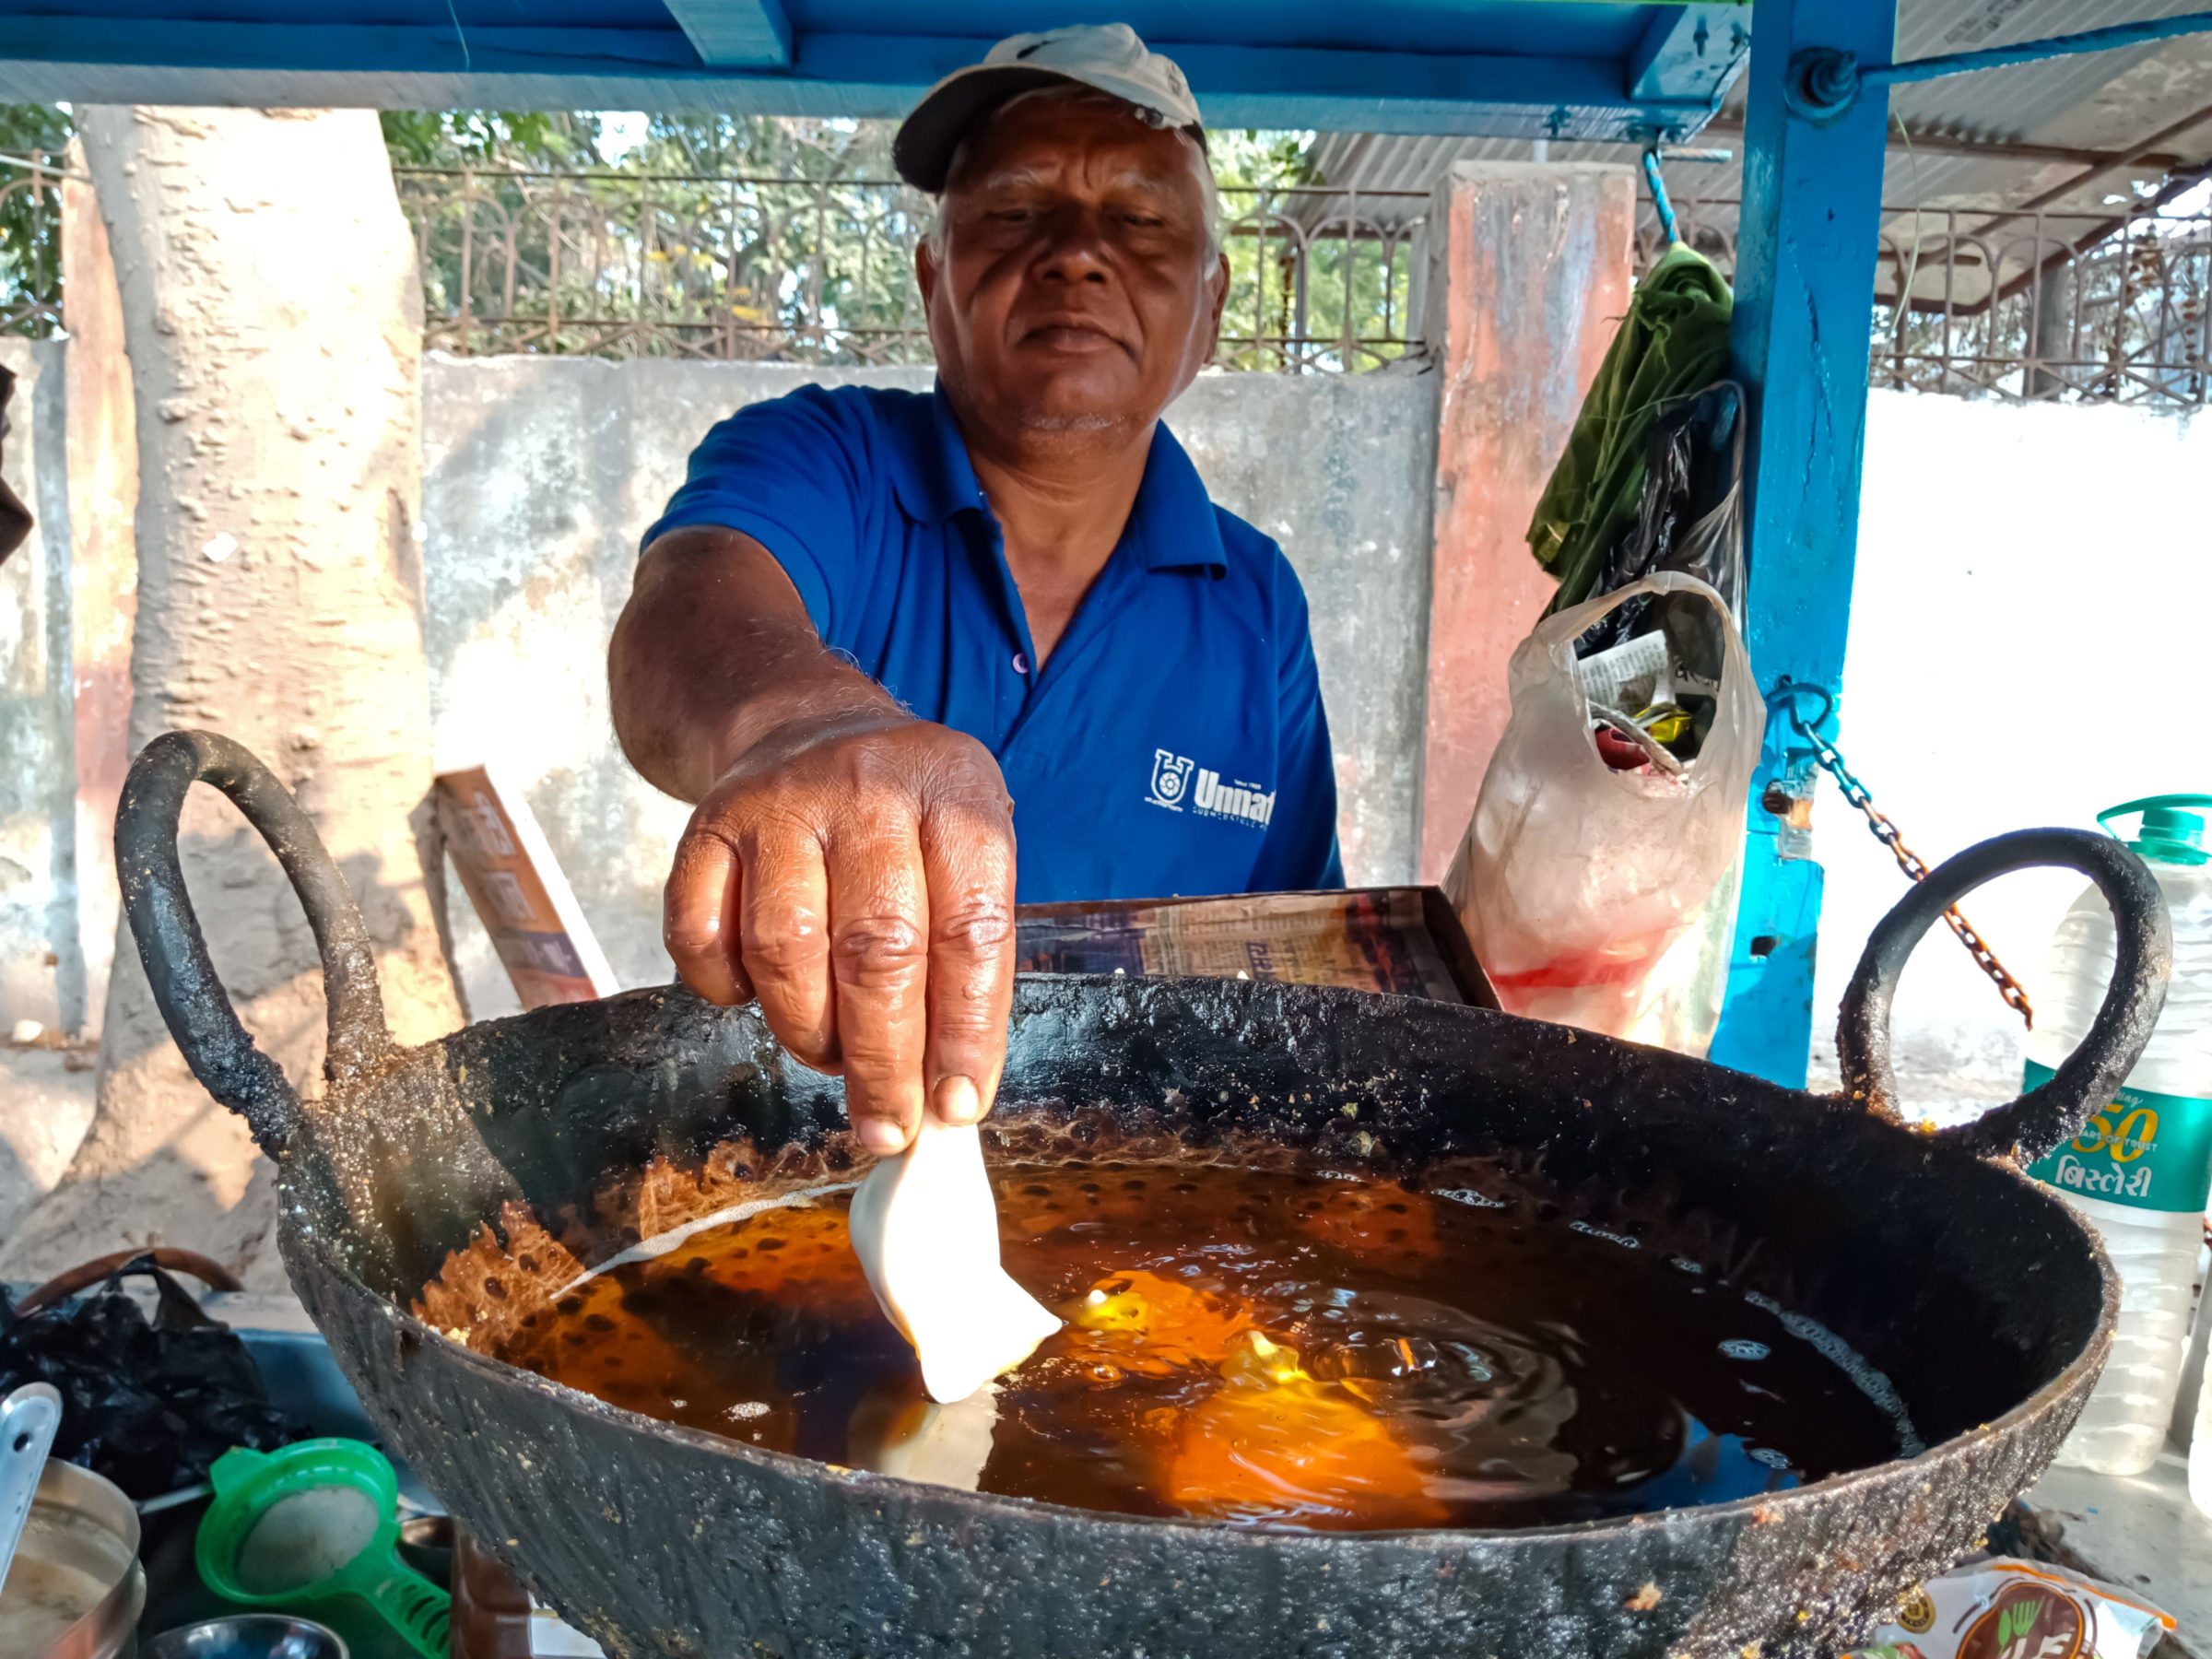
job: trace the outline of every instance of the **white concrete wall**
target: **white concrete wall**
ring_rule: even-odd
[[[87,1016],[86,961],[78,929],[77,849],[71,653],[69,530],[65,452],[64,348],[60,343],[0,338],[0,362],[18,376],[4,448],[6,480],[39,521],[29,540],[0,566],[0,1240],[61,1176],[90,1121],[92,1075],[84,1056],[49,1046],[58,1034],[75,1030]],[[18,1046],[9,1038],[21,1020],[43,1027],[39,1044]]]
[[[723,414],[814,380],[926,387],[930,371],[817,371],[788,365],[516,358],[458,360],[436,355],[426,366],[424,415],[427,631],[440,765],[500,762],[521,785],[618,976],[627,984],[659,982],[671,973],[660,938],[660,891],[687,810],[639,780],[616,747],[606,700],[605,641],[629,593],[639,537],[682,478],[688,452]],[[1206,375],[1168,415],[1218,500],[1281,541],[1308,590],[1322,684],[1335,738],[1346,869],[1356,883],[1409,880],[1416,853],[1435,426],[1433,376],[1382,374],[1354,377]],[[511,1010],[513,994],[456,887],[453,935],[472,1016]]]
[[[2094,828],[2097,811],[2150,794],[2212,790],[2212,416],[2187,419],[2112,406],[2025,406],[1881,391],[1872,400],[1839,747],[1911,846],[1931,863],[1994,832],[2050,823]],[[2023,1051],[2021,1024],[1946,929],[1935,930],[1910,963],[1897,1004],[1898,1064],[1903,1093],[1924,1103],[2017,1093]],[[1817,983],[1815,1075],[1833,1077],[1833,1014],[1869,929],[1904,888],[1902,874],[1832,788],[1817,805],[1818,854],[1828,873]],[[1960,907],[2033,998],[2048,938],[2083,882],[2056,872],[2018,875],[1983,890]]]
[[[2155,791],[2212,790],[2203,661],[2212,656],[2212,417],[2191,421],[2110,407],[2030,407],[1882,392],[1873,397],[1841,747],[1912,843],[1931,861],[1993,832],[2038,823],[2091,824],[2099,808]],[[426,378],[426,513],[437,715],[449,759],[490,753],[519,771],[622,975],[632,983],[663,974],[652,897],[682,810],[626,776],[613,749],[604,702],[604,635],[627,590],[631,542],[679,475],[685,449],[719,409],[770,389],[741,365],[438,362]],[[1206,382],[1180,424],[1221,498],[1284,538],[1309,582],[1354,830],[1347,864],[1371,879],[1402,879],[1412,853],[1426,601],[1425,515],[1417,483],[1433,467],[1433,434],[1411,429],[1418,386],[1312,380]],[[0,1039],[18,1018],[70,1024],[84,994],[69,853],[66,575],[44,552],[66,517],[60,469],[40,459],[60,450],[58,347],[0,343],[22,381],[6,462],[46,532],[0,571]],[[2019,1074],[2019,1025],[1947,935],[1936,933],[1912,963],[1897,1009],[1900,1074],[1913,1099],[1994,1098],[2011,1092]],[[1817,994],[1816,1076],[1832,1076],[1832,1014],[1868,928],[1902,890],[1902,876],[1832,791],[1816,820],[1829,892]],[[1968,912],[2033,993],[2043,943],[2078,884],[2058,875],[2016,877],[1969,901]],[[508,1005],[496,965],[465,947],[478,1016]],[[1351,691],[1362,660],[1382,669]]]
[[[76,822],[68,590],[70,571],[64,426],[63,347],[57,343],[0,338],[0,362],[17,376],[3,453],[6,481],[38,521],[30,536],[0,568],[0,1040],[20,1020],[73,1030],[85,1017],[84,964],[76,932]]]

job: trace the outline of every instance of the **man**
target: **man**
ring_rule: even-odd
[[[1340,886],[1333,767],[1300,587],[1276,544],[1210,502],[1191,463],[1159,418],[1212,354],[1230,278],[1202,127],[1181,72],[1119,25],[1016,37],[933,88],[900,129],[893,156],[904,179],[939,196],[938,217],[915,262],[939,372],[933,394],[812,388],[741,410],[711,431],[646,546],[609,653],[614,723],[628,757],[649,782],[697,806],[666,886],[665,940],[685,982],[722,1005],[757,997],[771,1029],[803,1061],[843,1075],[855,1131],[877,1153],[903,1149],[926,1111],[959,1124],[985,1112],[1001,1074],[1012,986],[1015,901]]]

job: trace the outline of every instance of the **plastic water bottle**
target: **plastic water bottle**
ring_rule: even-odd
[[[2167,795],[2131,803],[2099,815],[2100,823],[2140,812],[2141,825],[2130,845],[2145,861],[2164,892],[2171,915],[2175,966],[2162,1015],[2144,1054],[2113,1101],[2029,1173],[2056,1189],[2094,1224],[2122,1283],[2121,1307],[2111,1359],[2058,1462],[2109,1474],[2132,1476],[2150,1467],[2166,1438],[2186,1352],[2203,1221],[2212,1181],[2212,853],[2206,851],[2204,818],[2184,807],[2212,807],[2212,796]],[[2053,937],[2044,976],[2037,984],[2037,1021],[2028,1047],[2027,1083],[2031,1087],[2050,1077],[2085,1035],[2104,996],[2116,955],[2112,918],[2100,890],[2091,886],[2069,911]]]
[[[2207,1346],[2212,1343],[2212,1294],[2201,1297],[2191,1360],[2198,1381],[2194,1404],[2194,1421],[2189,1432],[2187,1483],[2192,1502],[2205,1514],[2212,1517],[2212,1357],[2207,1356]],[[2186,1391],[2191,1379],[2185,1373],[2183,1386]],[[2177,1431],[2182,1428],[2182,1418],[2177,1416]]]

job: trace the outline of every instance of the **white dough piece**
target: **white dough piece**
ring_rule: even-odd
[[[848,1447],[855,1465],[901,1478],[969,1491],[977,1490],[993,1449],[999,1408],[997,1384],[989,1383],[964,1400],[947,1405],[929,1403],[909,1407],[890,1420],[864,1407],[852,1423]]]
[[[1001,1264],[997,1211],[982,1162],[978,1127],[950,1126],[925,1115],[915,1141],[904,1154],[880,1160],[863,1181],[851,1204],[850,1231],[857,1257],[882,1309],[916,1349],[927,1394],[940,1404],[961,1401],[1026,1359],[1062,1322],[1006,1274]]]

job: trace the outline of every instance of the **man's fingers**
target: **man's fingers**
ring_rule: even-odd
[[[830,962],[829,877],[821,841],[809,830],[794,825],[749,837],[745,849],[741,934],[741,959],[770,1029],[796,1057],[819,1070],[835,1071],[839,1064],[836,1008]]]
[[[682,981],[705,1000],[731,1006],[750,999],[753,991],[738,961],[736,927],[740,878],[737,854],[726,841],[693,824],[679,841],[665,892],[664,939]]]
[[[865,1147],[879,1155],[902,1151],[918,1128],[924,1103],[922,1070],[926,1037],[925,982],[928,970],[928,900],[916,829],[911,816],[886,807],[873,822],[853,829],[830,842],[829,878],[837,1032],[851,1120]]]
[[[922,823],[921,848],[929,894],[928,1034],[924,1068],[932,1111],[943,1121],[956,1124],[974,1122],[989,1110],[1004,1065],[1014,977],[1015,942],[1015,851],[1011,825],[1003,816],[962,806],[929,809]]]

